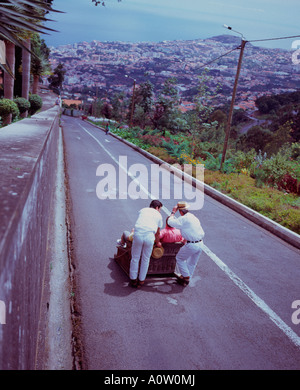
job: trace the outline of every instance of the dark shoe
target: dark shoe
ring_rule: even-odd
[[[141,288],[144,284],[144,281],[142,281],[138,280],[137,284],[137,288]]]
[[[184,287],[186,287],[189,283],[190,277],[184,277],[181,275],[176,275],[177,281],[177,283],[183,286]]]
[[[138,279],[134,279],[133,281],[131,278],[130,282],[130,286],[134,288],[137,288],[138,286]]]

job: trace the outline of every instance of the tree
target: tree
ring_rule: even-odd
[[[264,129],[259,126],[253,126],[247,133],[241,136],[238,142],[242,150],[246,151],[248,150],[255,149],[257,153],[260,150],[264,151],[267,144],[271,142],[274,136],[269,130]]]
[[[112,118],[113,118],[118,121],[122,121],[123,119],[124,114],[125,110],[124,94],[123,92],[121,93],[115,93],[111,100],[112,111],[111,112]]]
[[[31,94],[29,98],[30,108],[29,113],[31,114],[29,115],[34,115],[42,106],[42,101],[41,97],[35,94]]]
[[[4,40],[6,47],[6,64],[0,64],[0,66],[4,71],[4,96],[9,99],[13,99],[14,79],[15,53],[15,46],[19,46],[28,53],[30,53],[28,37],[31,32],[39,32],[43,33],[45,30],[54,31],[53,29],[40,25],[41,22],[49,20],[44,17],[47,12],[52,11],[59,12],[52,9],[51,4],[52,0],[44,0],[40,1],[34,0],[3,0],[0,4],[0,37]],[[23,68],[24,82],[24,94],[27,95],[29,91],[28,84],[29,84],[30,58],[24,54]],[[11,116],[7,119],[9,124],[11,120]]]
[[[162,128],[172,129],[174,123],[173,122],[180,114],[177,108],[179,104],[179,97],[177,89],[175,87],[176,82],[177,82],[175,78],[170,78],[166,80],[155,104],[154,111],[151,119],[153,124],[156,128],[164,129]],[[175,128],[178,126],[174,126]]]
[[[50,71],[49,57],[50,51],[46,45],[43,39],[40,38],[39,34],[34,34],[31,40],[32,50],[34,54],[31,59],[31,72],[33,76],[32,93],[37,95],[38,91],[38,88],[40,77],[45,73]]]
[[[49,83],[49,88],[50,88],[57,91],[61,88],[64,80],[64,78],[66,71],[64,68],[64,65],[61,63],[60,62],[54,70],[53,73],[48,79]]]
[[[139,88],[135,91],[135,105],[134,122],[139,125],[143,128],[147,125],[148,119],[152,110],[153,102],[153,86],[149,80],[144,83],[140,84]]]
[[[218,126],[222,125],[226,125],[227,121],[227,116],[224,111],[220,110],[222,109],[217,109],[211,114],[210,119],[210,121],[216,121],[218,122]]]
[[[3,98],[5,99],[0,99],[0,115],[2,119],[2,125],[5,125],[10,123],[10,121],[8,121],[8,117],[14,116],[12,117],[14,117],[19,115],[19,111],[18,107],[16,103],[10,99],[7,99]]]
[[[29,37],[28,37],[24,43],[26,47],[26,49],[22,49],[22,97],[28,100],[29,96],[30,82],[30,73],[31,55],[30,51],[31,45],[31,41]],[[27,117],[27,111],[25,111],[22,115],[23,117]]]
[[[9,71],[4,72],[4,98],[12,100],[14,96],[13,92],[14,90],[14,84],[15,62],[15,45],[12,41],[7,41],[5,46],[6,48],[6,63],[8,67]],[[5,120],[2,122],[6,125],[11,123],[12,119],[12,113],[9,113],[9,114],[5,116]]]
[[[291,134],[293,138],[296,142],[299,142],[300,140],[300,108],[298,112],[295,116],[293,121],[291,125],[292,127],[292,132]]]
[[[13,99],[14,74],[15,66],[15,45],[12,41],[7,41],[5,46],[6,50],[6,63],[11,72],[5,72],[4,75],[4,98],[11,99]]]
[[[291,144],[293,139],[292,139],[291,135],[292,131],[292,126],[290,122],[287,122],[281,126],[279,126],[278,130],[274,133],[269,143],[265,146],[264,151],[266,151],[268,155],[274,154],[278,152],[283,145],[287,143]]]
[[[112,109],[109,103],[105,102],[103,106],[102,107],[101,111],[101,115],[108,119],[111,119],[112,117]]]
[[[218,123],[217,121],[210,122],[210,118],[214,109],[206,103],[211,94],[208,89],[208,85],[210,78],[206,75],[207,71],[206,69],[199,78],[198,91],[195,100],[196,107],[192,114],[189,117],[189,130],[191,134],[192,138],[191,145],[191,156],[194,157],[196,144],[197,141],[207,141],[207,137],[205,137],[205,133],[210,132],[214,132]]]
[[[95,3],[95,6],[100,5],[105,6],[105,1],[101,0],[102,1],[96,0],[92,0],[93,3]],[[121,0],[118,0],[118,2],[121,2]]]
[[[21,115],[27,112],[30,108],[30,102],[26,99],[22,97],[20,97],[15,99],[14,100],[14,101],[17,105],[20,113]]]
[[[5,44],[9,42],[26,50],[27,50],[26,45],[24,45],[24,34],[31,32],[38,32],[43,33],[46,31],[57,31],[50,28],[40,25],[41,22],[45,22],[49,20],[44,15],[50,11],[59,12],[51,8],[51,1],[47,0],[23,0],[2,0],[0,4],[0,39],[4,40]],[[7,73],[12,75],[10,67],[5,64],[0,64],[1,68]]]

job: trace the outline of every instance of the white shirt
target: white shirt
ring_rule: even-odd
[[[147,207],[145,208],[144,208],[139,211],[139,215],[134,228],[134,234],[137,234],[156,233],[158,228],[162,228],[163,224],[162,216],[161,216],[160,212],[153,208]]]
[[[180,229],[182,237],[188,241],[195,241],[202,240],[205,234],[198,218],[189,212],[184,215],[177,218],[173,215],[170,216],[168,220],[168,224],[173,227]]]

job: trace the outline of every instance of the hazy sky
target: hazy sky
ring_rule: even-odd
[[[165,40],[176,40],[203,39],[222,34],[235,34],[221,27],[225,24],[242,33],[247,40],[271,38],[300,35],[300,0],[294,0],[204,0],[123,0],[119,2],[115,0],[106,0],[106,7],[96,6],[90,0],[54,0],[53,7],[66,13],[63,14],[51,13],[49,17],[56,21],[46,24],[60,32],[44,37],[48,46],[57,46],[63,44],[85,41],[89,42],[93,40],[104,41],[157,42]],[[254,43],[261,46],[290,49],[293,41],[300,39],[300,38]]]

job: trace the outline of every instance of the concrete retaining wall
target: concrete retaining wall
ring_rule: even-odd
[[[45,301],[45,291],[47,287],[47,276],[49,272],[49,265],[46,260],[47,246],[48,225],[50,218],[57,163],[59,128],[59,107],[55,106],[50,109],[8,126],[0,130],[0,229],[0,300],[2,307],[2,319],[0,316],[0,370],[15,369],[33,369],[39,366],[37,361],[44,344],[45,333],[43,329],[45,325],[44,320],[47,310],[47,305]]]
[[[65,115],[76,117],[80,117],[82,115],[82,111],[74,109],[64,109],[63,112],[64,116]]]

